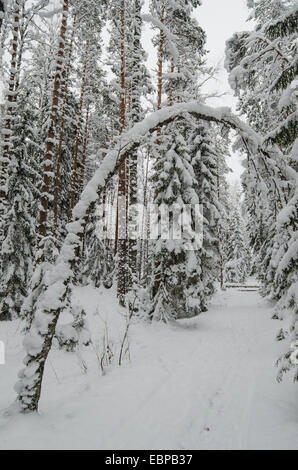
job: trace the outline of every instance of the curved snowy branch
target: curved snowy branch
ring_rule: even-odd
[[[90,211],[94,208],[95,203],[108,180],[114,175],[122,161],[128,157],[134,149],[138,147],[144,137],[179,117],[185,118],[190,114],[199,120],[211,121],[225,124],[239,132],[252,154],[258,154],[262,146],[262,138],[236,116],[232,114],[230,108],[219,108],[215,109],[195,101],[187,103],[182,103],[156,111],[134,126],[122,136],[116,147],[110,150],[107,154],[93,177],[87,185],[73,211],[73,221],[67,227],[68,233],[56,262],[54,268],[46,273],[44,281],[45,289],[40,293],[36,306],[35,315],[29,332],[24,343],[26,350],[25,367],[19,374],[20,379],[16,386],[20,406],[22,411],[36,411],[38,407],[44,366],[51,346],[60,312],[66,307],[68,295],[74,274],[74,268],[79,250],[86,220]]]

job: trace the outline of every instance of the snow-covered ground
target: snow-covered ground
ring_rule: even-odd
[[[55,348],[51,353],[47,364],[39,415],[3,416],[3,411],[14,399],[13,387],[24,354],[21,343],[20,326],[18,322],[1,322],[0,327],[0,339],[6,343],[6,365],[0,365],[0,449],[298,449],[298,408],[297,387],[288,375],[280,385],[276,381],[275,360],[286,345],[273,340],[281,322],[271,320],[273,305],[260,297],[257,292],[241,292],[237,289],[230,289],[215,296],[208,312],[194,319],[171,325],[138,323],[132,325],[129,334],[129,348],[126,352],[122,366],[118,366],[119,350],[125,327],[123,312],[117,304],[111,291],[102,291],[84,287],[78,290],[77,294],[88,310],[88,320],[92,330],[93,344],[78,354],[64,352]],[[104,376],[99,365],[104,331],[108,334],[110,349],[114,355],[112,364],[106,367]]]

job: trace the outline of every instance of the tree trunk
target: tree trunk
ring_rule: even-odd
[[[81,193],[83,190],[85,172],[86,160],[87,153],[88,133],[89,116],[90,108],[90,103],[88,103],[86,112],[85,125],[84,136],[83,145],[82,158],[80,176],[80,182],[79,184]]]
[[[55,180],[54,208],[54,231],[55,233],[57,228],[58,214],[59,192],[60,170],[61,168],[62,150],[64,136],[65,120],[65,111],[67,99],[68,88],[71,65],[73,47],[74,35],[75,31],[76,17],[74,17],[73,28],[69,48],[68,60],[66,68],[65,79],[64,93],[62,107],[60,129],[59,142],[57,158],[57,162]]]
[[[163,73],[164,48],[164,46],[165,38],[163,29],[160,29],[159,43],[158,62],[158,94],[157,107],[158,111],[161,108],[162,98]],[[162,4],[162,8],[160,21],[163,25],[165,21],[165,4],[164,0],[163,0]]]
[[[76,189],[77,177],[77,167],[79,146],[81,133],[82,120],[83,104],[85,91],[86,75],[87,68],[88,56],[89,41],[87,39],[86,46],[86,50],[85,61],[83,66],[83,70],[81,86],[80,101],[77,125],[75,144],[73,160],[72,184],[71,189],[70,213],[69,218],[72,219],[72,212],[75,202]]]
[[[26,25],[25,20],[26,11],[25,6],[26,0],[22,0],[20,3],[20,0],[19,1],[20,5],[19,24],[19,32],[18,47],[16,63],[16,71],[15,86],[15,90],[18,90],[19,87],[21,70],[22,60],[25,43],[25,38],[27,30],[29,26],[29,20]]]
[[[170,71],[172,75],[174,73],[175,69],[174,61],[172,59],[171,64]],[[169,105],[172,106],[173,104],[173,95],[172,90],[171,90],[169,98]]]
[[[157,110],[161,109],[162,99],[163,77],[163,69],[164,51],[164,47],[165,37],[163,29],[160,29],[159,43],[158,60],[158,79],[157,88],[158,92],[157,101]],[[162,1],[162,6],[160,22],[164,25],[165,19],[165,0]],[[157,135],[160,136],[161,134],[161,129],[159,126],[157,130]]]
[[[127,228],[127,200],[128,196],[127,185],[127,161],[124,159],[119,168],[119,174],[117,208],[116,235],[115,240],[115,248],[118,252],[118,260],[117,293],[120,304],[124,304],[125,299],[124,299],[127,292],[127,257],[128,251]],[[121,0],[121,43],[120,47],[121,55],[120,84],[121,88],[120,97],[120,135],[124,130],[125,126],[126,114],[125,89],[126,84],[125,81],[125,0]]]
[[[39,227],[39,234],[44,238],[47,234],[47,223],[50,189],[52,174],[54,145],[55,141],[55,130],[60,94],[61,83],[64,59],[65,38],[67,23],[69,4],[68,0],[64,0],[63,7],[63,11],[61,23],[59,45],[56,66],[56,72],[54,81],[52,103],[52,109],[50,119],[50,123],[46,145],[46,149],[43,172],[43,186],[41,198],[40,220]]]
[[[138,282],[137,269],[137,254],[138,256],[136,233],[138,212],[136,212],[137,208],[138,199],[137,195],[138,191],[138,177],[137,173],[138,165],[138,150],[131,155],[131,156],[128,162],[129,168],[129,205],[128,222],[129,226],[128,245],[128,289]],[[140,41],[140,37],[142,25],[141,14],[141,7],[140,0],[134,0],[134,7],[135,21],[134,26],[133,47],[135,54],[135,58],[132,64],[132,80],[130,93],[131,99],[131,108],[132,124],[139,122],[141,118],[141,107],[139,86],[137,73],[140,65],[137,59],[138,55],[136,51],[139,51],[141,47]]]

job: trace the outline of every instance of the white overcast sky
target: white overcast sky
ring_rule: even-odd
[[[235,108],[236,101],[228,84],[227,74],[224,67],[225,42],[232,36],[234,32],[251,29],[251,23],[246,21],[249,13],[246,4],[246,0],[203,0],[203,5],[196,10],[196,17],[201,27],[205,30],[207,37],[208,61],[214,65],[219,63],[221,67],[220,73],[216,82],[208,83],[208,91],[216,90],[228,93],[227,95],[220,98],[215,98],[210,100],[210,104],[230,107]]]
[[[232,36],[234,32],[252,29],[252,23],[247,21],[249,13],[245,0],[203,0],[203,5],[196,10],[196,17],[200,25],[205,31],[207,35],[207,49],[210,51],[208,55],[209,61],[214,65],[219,63],[221,67],[218,80],[208,84],[208,92],[215,90],[226,93],[226,95],[219,98],[211,99],[208,104],[215,106],[228,106],[235,110],[236,100],[233,95],[233,93],[229,86],[227,73],[224,68],[224,60],[225,42]],[[233,153],[228,161],[229,165],[233,171],[227,178],[232,183],[238,180],[243,170],[239,154]]]
[[[235,110],[236,100],[229,86],[227,73],[224,68],[225,42],[232,36],[234,32],[252,29],[252,23],[246,21],[249,14],[246,4],[246,0],[202,0],[202,6],[197,8],[195,15],[200,25],[207,34],[207,50],[209,51],[207,60],[209,64],[215,65],[220,64],[220,70],[216,80],[211,81],[206,84],[204,91],[209,94],[215,91],[226,94],[218,98],[212,98],[206,103],[213,106],[227,106]],[[142,40],[143,44],[149,55],[148,65],[151,69],[151,72],[156,69],[156,52],[151,43],[152,33],[150,25],[145,24],[145,29]],[[243,170],[240,161],[242,160],[238,154],[233,154],[227,162],[233,171],[228,177],[231,183],[238,180]],[[148,6],[148,0],[145,0],[145,11]]]

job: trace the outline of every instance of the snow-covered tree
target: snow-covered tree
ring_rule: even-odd
[[[296,190],[297,186],[297,147],[295,143],[297,134],[297,3],[290,0],[249,0],[248,5],[251,10],[251,16],[255,22],[253,32],[236,33],[228,42],[226,66],[230,74],[230,82],[239,98],[239,108],[247,117],[251,125],[264,133],[270,160],[255,163],[253,158],[248,160],[243,182],[248,206],[249,225],[256,255],[255,261],[263,287],[264,293],[279,301],[278,310],[283,306],[296,312],[297,306],[296,298],[293,294],[297,280],[293,272],[296,242],[294,234],[296,230],[297,210]],[[287,365],[283,362],[282,371],[291,367],[289,351],[286,361]],[[290,330],[295,331],[295,316]],[[283,315],[278,311],[276,316]]]
[[[30,185],[27,183],[31,180],[30,168],[23,154],[16,157],[12,158],[8,172],[9,176],[8,183],[7,199],[9,208],[5,215],[3,223],[4,227],[4,237],[1,249],[1,261],[0,302],[0,320],[10,320],[19,316],[23,300],[27,295],[27,291],[32,274],[36,240],[34,220],[31,214],[31,210],[33,202],[33,197]]]
[[[231,193],[230,200],[230,205],[224,221],[223,240],[224,262],[224,276],[225,282],[240,283],[245,283],[247,277],[250,273],[250,251],[248,245],[248,239],[246,231],[245,221],[242,215],[240,200],[241,202],[241,194],[238,190],[234,196]]]
[[[183,227],[181,238],[175,239],[175,227],[179,226],[179,218],[184,207],[192,208],[194,211],[195,206],[199,206],[199,198],[197,192],[197,181],[187,150],[187,144],[179,131],[179,124],[175,123],[176,136],[172,136],[174,141],[166,144],[166,150],[162,151],[153,168],[153,181],[155,194],[154,203],[159,208],[158,221],[160,225],[158,237],[153,248],[153,266],[151,288],[152,302],[149,313],[150,318],[166,320],[194,316],[200,312],[200,304],[197,292],[197,285],[200,279],[201,270],[194,251],[198,244],[195,224],[191,212],[187,215],[182,213],[183,221]]]
[[[219,254],[219,247],[218,226],[220,215],[220,202],[218,196],[217,181],[218,173],[216,147],[212,140],[212,135],[209,130],[208,125],[204,123],[201,123],[192,134],[190,141],[191,160],[194,170],[197,182],[197,192],[202,209],[203,221],[203,242],[202,247],[198,254],[199,265],[201,266],[201,283],[200,292],[202,307],[203,311],[207,309],[207,300],[215,292],[215,282],[218,278]]]

